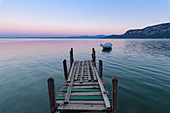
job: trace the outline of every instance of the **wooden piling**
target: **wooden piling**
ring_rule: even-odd
[[[96,56],[94,47],[92,50],[92,54],[94,54]]]
[[[117,113],[118,109],[117,100],[117,83],[118,83],[117,79],[113,77],[112,80],[112,84],[113,88],[112,89],[113,97],[112,105],[114,106],[111,106],[111,102],[109,99],[111,95],[109,95],[109,93],[104,86],[105,86],[104,82],[102,80],[102,71],[103,65],[102,60],[99,60],[99,72],[97,71],[96,64],[96,54],[94,48],[92,50],[92,60],[77,61],[73,61],[73,48],[71,48],[70,55],[70,68],[68,74],[67,71],[67,64],[65,59],[63,62],[64,74],[65,78],[64,82],[56,97],[55,96],[55,90],[54,79],[49,77],[48,82],[48,87],[49,95],[50,107],[51,113],[60,112],[91,112],[91,113],[95,112],[110,113],[113,107],[113,113]]]
[[[112,113],[118,113],[118,80],[114,77],[112,75]]]
[[[73,57],[73,48],[71,48],[70,55],[70,68],[71,68],[74,60]]]
[[[49,95],[50,107],[51,113],[55,113],[56,109],[56,103],[55,94],[55,90],[54,79],[53,78],[49,78],[48,81],[48,87]]]
[[[65,80],[67,80],[68,79],[67,68],[66,58],[63,62],[63,66],[64,70]]]
[[[103,63],[102,60],[99,60],[99,75],[102,80],[103,67]]]
[[[92,48],[92,60],[96,66],[96,55],[95,50],[96,49]]]

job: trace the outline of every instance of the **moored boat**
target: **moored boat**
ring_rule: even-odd
[[[103,49],[111,49],[112,48],[112,44],[110,43],[103,43],[105,44],[101,44],[99,45],[103,47]]]

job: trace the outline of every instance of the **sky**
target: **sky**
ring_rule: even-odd
[[[68,36],[91,35],[99,35],[101,34],[106,35],[117,34],[121,34],[125,32],[129,29],[143,28],[149,25],[153,25],[163,23],[170,22],[170,0],[0,0],[0,37],[6,37],[10,36],[19,37],[50,36]]]

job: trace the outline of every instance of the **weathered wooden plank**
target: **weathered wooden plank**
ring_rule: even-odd
[[[74,61],[70,71],[69,76],[67,81],[70,82],[72,75],[72,74],[74,67],[75,63]]]
[[[92,86],[72,86],[72,88],[83,89],[92,89],[90,88],[95,89],[100,88],[99,85],[94,85]],[[68,86],[62,86],[63,89],[68,88]]]
[[[99,85],[99,83],[97,82],[88,82],[82,83],[76,82],[74,81],[73,85],[76,86],[83,86],[88,85],[86,86],[90,85],[92,86],[95,85]],[[65,83],[62,85],[67,85],[65,86],[69,85],[69,83]]]
[[[81,72],[80,83],[84,82],[83,81],[82,79],[84,71],[84,60],[81,67]]]
[[[110,105],[110,101],[109,100],[106,92],[101,80],[95,67],[94,70],[96,74],[97,79],[99,83],[100,88],[105,102],[106,108],[110,108],[111,106]]]
[[[72,92],[101,92],[101,89],[71,89]],[[60,92],[67,92],[69,88],[67,89],[68,88],[64,89],[60,89]]]
[[[77,72],[76,73],[75,80],[77,80],[79,73],[80,65],[81,61],[79,61],[78,64]]]
[[[90,100],[92,101],[89,101],[85,100],[87,101],[79,100],[71,100],[70,99],[69,104],[90,104],[88,105],[93,104],[104,104],[104,101],[94,101]],[[59,104],[64,104],[64,101],[60,100],[57,100],[56,103]]]
[[[71,78],[71,81],[68,88],[65,100],[65,103],[69,103],[67,102],[69,101],[72,88],[72,86],[74,82],[74,78],[76,70],[76,67],[74,67],[74,70],[72,74],[73,74]]]
[[[91,79],[89,66],[89,61],[87,61],[87,68],[88,78],[89,82]]]
[[[73,85],[79,85],[77,86],[86,85],[98,85],[100,83],[96,82],[87,82],[83,83],[85,82],[82,83],[74,81]],[[69,85],[69,83],[65,82],[64,85]]]
[[[94,80],[97,80],[93,66],[91,61],[90,60],[90,64],[92,72],[92,73]]]
[[[91,96],[91,95],[96,96],[94,95],[98,96],[96,95],[102,95],[102,93],[100,92],[79,92],[77,93],[76,91],[75,93],[71,93],[71,95],[77,95],[78,97],[78,95]]]
[[[49,78],[48,81],[48,87],[49,95],[50,107],[51,113],[55,113],[56,109],[56,105],[55,94],[55,90],[54,79],[53,78]]]
[[[83,111],[84,110],[85,111],[92,110],[95,111],[93,110],[97,111],[101,111],[106,110],[105,106],[103,105],[91,105],[77,104],[70,104],[64,105],[62,104],[58,106],[58,110],[69,110],[67,109],[72,110],[79,110]]]
[[[83,96],[87,95],[85,96],[92,95],[102,95],[102,93],[100,92],[74,92],[70,94],[73,95],[78,95],[76,96],[81,95],[85,95]],[[59,91],[58,96],[63,96],[67,94],[64,92],[60,92]]]

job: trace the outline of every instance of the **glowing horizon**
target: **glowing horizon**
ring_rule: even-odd
[[[64,0],[66,1],[60,0],[55,1],[39,0],[23,0],[0,0],[0,37],[5,36],[68,36],[91,35],[98,35],[102,34],[103,35],[122,34],[126,31],[130,29],[142,28],[149,25],[153,25],[168,22],[170,21],[170,14],[169,16],[170,9],[170,5],[169,7],[170,0],[164,0],[166,1],[159,0],[155,1],[155,0],[146,1],[148,0],[139,1],[133,0],[129,0],[125,1],[121,0],[117,1],[113,0],[106,0],[108,1],[100,0],[84,0],[80,1],[74,0]],[[156,8],[160,6],[162,8]]]

